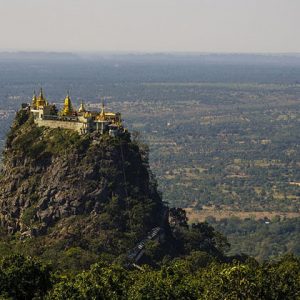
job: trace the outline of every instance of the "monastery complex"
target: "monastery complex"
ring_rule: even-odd
[[[62,128],[75,130],[80,134],[84,134],[96,131],[102,133],[108,132],[111,136],[115,136],[124,131],[122,124],[121,115],[120,113],[106,112],[104,108],[104,104],[102,104],[102,108],[100,112],[86,110],[86,109],[82,101],[78,111],[73,108],[69,93],[64,100],[64,105],[61,111],[58,111],[54,104],[49,104],[44,95],[42,88],[38,96],[34,92],[31,105],[28,106],[34,118],[34,122],[39,126],[44,126],[52,128]]]

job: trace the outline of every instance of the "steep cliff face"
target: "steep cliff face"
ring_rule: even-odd
[[[56,238],[67,238],[74,235],[95,237],[103,236],[100,244],[104,247],[108,246],[112,237],[119,234],[120,240],[126,241],[126,235],[132,240],[137,240],[153,227],[162,222],[162,201],[156,187],[156,183],[149,170],[147,152],[140,149],[138,145],[131,141],[128,132],[115,139],[107,135],[100,136],[96,134],[81,136],[70,130],[37,127],[26,110],[21,110],[17,115],[7,139],[6,148],[3,154],[3,168],[0,180],[0,218],[2,227],[10,233],[18,233],[24,236],[37,236],[50,235]]]

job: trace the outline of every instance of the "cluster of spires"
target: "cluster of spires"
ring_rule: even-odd
[[[48,105],[50,105],[49,104],[45,97],[43,93],[43,89],[41,88],[38,96],[36,96],[36,92],[34,91],[32,99],[32,107],[35,108],[44,107]],[[70,96],[68,90],[67,95],[64,101],[64,107],[62,113],[64,115],[71,115],[74,111],[72,105]],[[80,106],[78,110],[79,113],[83,113],[87,111],[86,110],[83,102],[82,100]],[[104,115],[104,105],[102,102],[102,112]]]
[[[104,104],[102,101],[102,106],[100,111],[94,111],[86,110],[82,101],[78,110],[73,108],[70,96],[68,92],[65,98],[62,110],[58,111],[55,104],[49,104],[43,93],[42,87],[38,96],[34,92],[30,109],[36,121],[39,125],[47,123],[49,125],[50,120],[52,122],[50,127],[56,128],[55,121],[74,122],[80,123],[75,129],[81,133],[96,130],[102,132],[109,130],[110,131],[115,130],[123,130],[121,115],[119,112],[114,112],[104,111]],[[71,124],[64,123],[69,128]],[[62,126],[59,122],[56,126]]]
[[[32,99],[32,106],[35,107],[45,106],[49,104],[48,103],[43,94],[43,90],[41,87],[40,92],[38,97],[36,96],[36,92],[34,91]]]

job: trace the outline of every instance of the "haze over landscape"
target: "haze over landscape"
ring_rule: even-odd
[[[197,0],[125,0],[42,0],[1,0],[0,21],[0,51],[66,51],[77,52],[81,51],[96,52],[106,51],[147,52],[254,52],[271,53],[300,52],[299,30],[300,24],[299,14],[300,4],[297,0]]]
[[[300,299],[300,59],[299,18],[300,4],[299,0],[151,0],[25,0],[0,0],[0,299],[108,299],[184,299],[197,300],[248,299]]]

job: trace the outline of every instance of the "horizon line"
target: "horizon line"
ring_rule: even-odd
[[[166,55],[166,54],[170,55],[174,54],[180,55],[184,54],[185,55],[300,55],[300,51],[298,52],[250,52],[226,51],[222,52],[212,51],[136,51],[134,50],[130,51],[124,50],[112,51],[74,51],[52,50],[0,50],[0,54],[59,54],[88,54],[92,55],[99,54],[111,54],[144,55]]]

